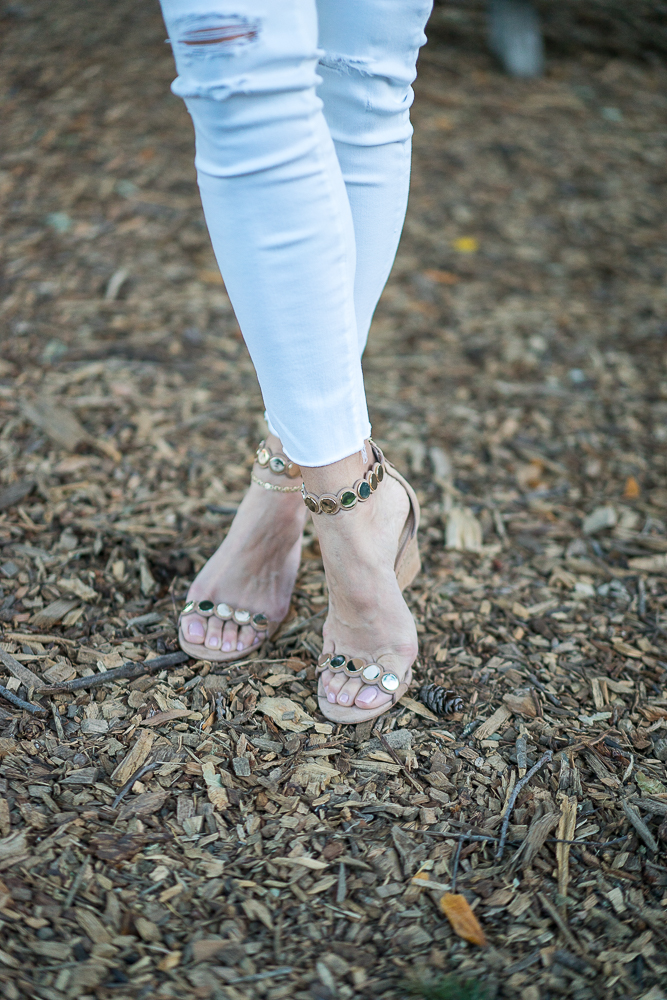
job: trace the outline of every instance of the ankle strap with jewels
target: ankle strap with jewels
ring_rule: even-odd
[[[256,460],[260,468],[267,469],[277,475],[285,475],[289,478],[295,478],[301,474],[300,467],[287,458],[283,453],[273,453],[264,440],[259,443],[256,453]],[[251,481],[267,490],[284,493],[295,493],[300,491],[300,486],[284,487],[266,482],[251,472]]]
[[[358,502],[363,503],[371,497],[385,477],[385,461],[382,451],[371,439],[370,442],[375,462],[362,479],[357,480],[352,487],[345,487],[334,494],[325,493],[320,496],[310,493],[302,483],[301,491],[305,504],[310,511],[315,514],[324,513],[334,515],[340,511],[352,509]]]

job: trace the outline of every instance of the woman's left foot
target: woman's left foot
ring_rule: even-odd
[[[331,516],[325,513],[313,515],[313,519],[320,543],[329,592],[329,613],[323,629],[323,654],[337,655],[380,666],[397,680],[393,693],[377,684],[369,684],[343,670],[337,671],[325,666],[319,684],[320,708],[324,715],[338,722],[356,723],[387,711],[411,680],[411,667],[417,655],[418,643],[415,622],[401,592],[410,579],[398,579],[397,555],[411,517],[418,517],[416,498],[409,496],[403,481],[387,473],[376,492],[365,502]],[[309,492],[337,494],[343,484],[361,480],[366,470],[359,454],[329,466],[315,470],[302,469]],[[415,537],[405,558],[413,557],[413,576],[418,566]]]

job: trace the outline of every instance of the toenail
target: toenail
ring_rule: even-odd
[[[207,644],[210,647],[217,647],[219,644],[219,637],[215,635],[208,637]]]
[[[339,695],[339,702],[345,704],[349,701],[349,697],[348,693],[344,692]]]
[[[327,697],[328,702],[331,703],[335,703],[336,701],[336,695],[332,692],[328,692]]]
[[[189,635],[195,637],[203,637],[205,633],[204,627],[202,623],[197,621],[195,621],[189,624],[188,629]]]
[[[237,651],[240,651],[244,649],[244,645],[242,641],[238,641],[237,644]]]
[[[229,641],[225,641],[222,645],[222,650],[225,651],[230,651],[232,648],[231,644]]]
[[[377,696],[378,690],[376,687],[370,687],[362,691],[357,697],[357,703],[364,705],[368,705],[372,703]]]

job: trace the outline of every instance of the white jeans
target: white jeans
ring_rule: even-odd
[[[178,71],[171,90],[184,98],[195,127],[197,174],[206,220],[219,266],[258,376],[270,424],[291,460],[306,466],[326,465],[359,451],[371,432],[360,363],[372,316],[394,260],[407,205],[412,131],[409,117],[416,60],[432,0],[160,0]]]

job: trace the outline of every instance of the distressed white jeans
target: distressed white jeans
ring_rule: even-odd
[[[184,99],[195,126],[196,166],[203,207],[216,257],[259,379],[270,426],[293,461],[306,466],[324,466],[359,451],[370,432],[361,361],[372,316],[394,260],[405,213],[409,183],[412,127],[409,118],[417,56],[432,0],[160,0],[178,71],[171,90]]]

